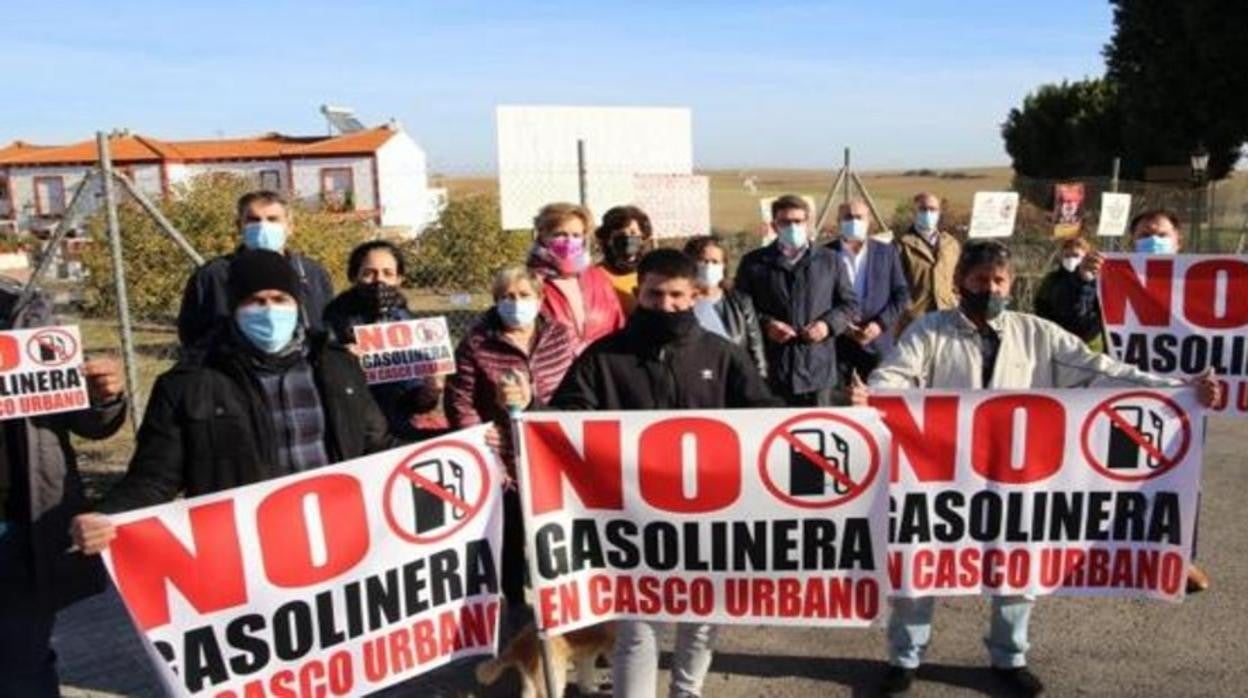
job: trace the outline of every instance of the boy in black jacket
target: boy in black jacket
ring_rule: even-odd
[[[702,329],[694,315],[696,265],[690,257],[669,248],[648,253],[639,264],[638,306],[623,329],[595,342],[580,355],[550,401],[551,410],[633,410],[704,409],[784,406],[768,390],[749,356],[728,341]],[[617,637],[612,665],[614,695],[629,697],[655,695],[658,657],[655,624],[639,621],[617,622]],[[671,695],[698,695],[710,664],[714,625],[679,624],[671,674]],[[528,383],[522,379],[499,387],[503,404],[528,405],[531,401]]]

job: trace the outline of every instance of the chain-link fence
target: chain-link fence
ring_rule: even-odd
[[[413,239],[399,240],[408,255],[407,292],[410,308],[420,315],[445,315],[457,341],[490,305],[490,278],[500,266],[523,263],[533,239],[531,220],[541,202],[579,199],[581,183],[577,170],[535,173],[533,177],[510,175],[509,191],[531,187],[518,198],[527,204],[519,214],[503,207],[498,176],[491,174],[436,175],[430,185],[446,187],[450,198],[437,223]],[[745,253],[763,243],[767,199],[790,192],[836,206],[846,194],[841,188],[829,193],[836,172],[772,169],[703,172],[704,182],[691,185],[689,175],[642,184],[653,188],[625,197],[628,183],[641,181],[622,169],[608,175],[590,173],[583,181],[589,206],[596,217],[605,212],[595,202],[628,200],[652,207],[658,246],[681,247],[690,233],[713,232],[722,238],[731,268]],[[1040,278],[1053,268],[1057,246],[1053,238],[1051,214],[1055,181],[1014,177],[1006,167],[946,171],[920,170],[859,175],[883,219],[881,227],[899,234],[909,225],[914,194],[931,191],[945,201],[942,226],[965,239],[973,196],[976,191],[1019,191],[1022,203],[1014,236],[1008,239],[1018,265],[1014,308],[1031,309],[1031,296]],[[119,216],[137,367],[135,394],[145,399],[155,378],[174,364],[179,355],[175,324],[182,291],[195,266],[134,203],[121,196]],[[1248,228],[1248,178],[1235,177],[1212,185],[1118,182],[1116,190],[1133,195],[1132,212],[1160,206],[1175,211],[1184,222],[1187,252],[1239,252]],[[122,350],[102,213],[86,224],[85,235],[60,262],[85,269],[81,279],[49,279],[42,287],[55,300],[60,322],[81,324],[89,352],[119,355]],[[205,258],[225,253],[237,244],[234,204],[238,193],[257,184],[240,178],[209,177],[177,191],[160,205],[162,212]],[[301,210],[296,213],[292,246],[323,264],[333,274],[336,290],[346,290],[346,257],[353,246],[383,233],[364,218]],[[1123,249],[1122,238],[1095,239],[1100,194],[1116,187],[1108,178],[1069,178],[1084,185],[1084,233],[1103,249]],[[112,441],[81,444],[86,462],[121,464],[130,454],[132,435],[126,430]],[[821,235],[832,235],[836,215],[827,216]],[[704,186],[706,206],[686,201],[699,196]]]

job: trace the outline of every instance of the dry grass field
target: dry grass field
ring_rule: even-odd
[[[834,179],[835,171],[787,169],[755,169],[747,171],[707,170],[699,173],[710,177],[711,220],[714,229],[726,232],[736,232],[755,229],[761,221],[758,199],[789,193],[805,194],[822,203]],[[897,171],[863,172],[860,177],[876,203],[882,216],[888,218],[898,204],[906,202],[917,192],[932,191],[946,198],[950,204],[962,208],[969,208],[974,191],[1008,189],[1013,172],[1007,167],[989,168],[950,168],[932,176],[913,176]],[[497,194],[497,180],[492,177],[439,177],[435,185],[448,187],[450,197],[478,194]],[[756,195],[747,191],[743,179],[752,175],[757,189]]]

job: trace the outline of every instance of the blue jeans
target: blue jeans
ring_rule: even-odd
[[[1021,596],[992,596],[989,629],[984,641],[993,667],[1014,668],[1027,665],[1025,655],[1029,647],[1028,638],[1029,622],[1034,600]],[[888,623],[889,662],[893,665],[911,669],[917,668],[930,641],[935,601],[935,597],[905,598],[891,598],[891,612]]]
[[[56,613],[42,603],[32,603],[33,592],[29,575],[29,566],[21,540],[20,529],[9,527],[0,522],[0,696],[20,696],[24,698],[55,698],[60,695],[58,678],[55,668],[55,654],[49,646]]]
[[[657,643],[657,630],[660,624],[640,621],[625,620],[616,622],[616,637],[612,662],[613,695],[617,698],[652,698],[656,695],[659,653]],[[677,629],[668,696],[672,698],[686,698],[700,696],[703,682],[711,664],[716,627],[712,625],[679,623]]]

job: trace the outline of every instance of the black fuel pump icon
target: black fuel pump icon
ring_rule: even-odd
[[[462,519],[467,513],[421,485],[414,482],[412,488],[416,533],[423,533],[434,530],[446,524],[448,519],[447,513],[449,508],[451,518],[455,520]],[[411,471],[457,497],[461,500],[466,500],[464,489],[464,468],[454,461],[436,458],[418,462],[411,467]]]
[[[838,479],[832,476],[795,446],[790,445],[789,464],[789,486],[790,494],[796,496],[823,496],[829,489],[838,494],[847,494],[851,488]],[[843,438],[834,432],[811,428],[791,430],[791,436],[847,477],[851,478],[849,463],[849,445]]]
[[[1137,438],[1124,429],[1115,421],[1111,421],[1106,466],[1111,469],[1130,470],[1138,469],[1141,465],[1141,460],[1149,469],[1158,469],[1166,464],[1142,445]],[[1165,428],[1165,420],[1155,411],[1136,406],[1121,405],[1112,407],[1117,416],[1127,423],[1136,434],[1143,438],[1144,442],[1152,446],[1154,451],[1160,453],[1163,449],[1163,440]]]

